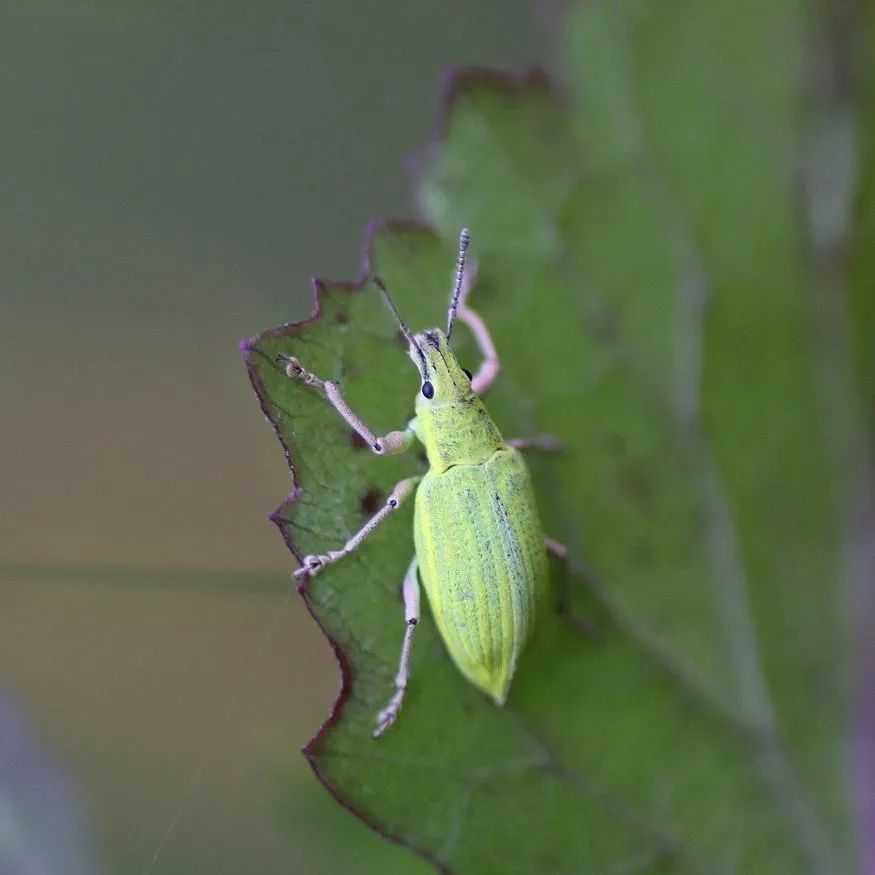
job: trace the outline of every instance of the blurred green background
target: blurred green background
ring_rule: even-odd
[[[456,63],[512,68],[551,61],[553,9],[527,0],[384,2],[127,3],[21,0],[0,10],[0,159],[0,395],[3,407],[0,484],[0,762],[17,763],[17,782],[40,791],[13,826],[45,872],[182,873],[427,871],[414,857],[379,840],[328,798],[297,751],[324,718],[339,686],[335,660],[288,584],[289,557],[266,515],[286,493],[289,478],[274,437],[260,416],[237,351],[238,339],[308,312],[311,274],[354,277],[364,225],[373,214],[416,215],[405,166],[434,130],[441,71]]]

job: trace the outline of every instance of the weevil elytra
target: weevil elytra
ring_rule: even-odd
[[[465,265],[471,235],[462,229],[446,331],[435,328],[412,335],[379,277],[374,278],[408,342],[408,353],[422,379],[416,399],[415,416],[404,429],[377,437],[345,402],[337,385],[306,370],[296,358],[284,358],[286,375],[322,391],[331,404],[377,456],[404,452],[418,439],[425,447],[429,468],[424,476],[404,479],[395,486],[383,507],[339,549],[305,557],[295,576],[313,576],[354,550],[415,491],[414,539],[415,551],[402,585],[406,624],[394,694],[378,716],[374,736],[380,736],[397,718],[407,687],[413,638],[419,618],[419,579],[424,585],[436,623],[450,655],[464,676],[501,706],[505,702],[518,661],[547,588],[547,549],[563,555],[564,548],[544,536],[527,467],[519,449],[534,445],[552,448],[549,441],[504,440],[480,398],[497,378],[501,365],[489,331],[480,316],[468,306]],[[456,319],[468,325],[484,358],[475,375],[461,367],[449,345]]]

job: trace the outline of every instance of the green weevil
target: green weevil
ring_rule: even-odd
[[[564,547],[543,534],[529,472],[519,449],[534,446],[551,449],[556,445],[549,437],[505,441],[480,398],[499,375],[501,361],[483,319],[467,305],[466,256],[471,236],[466,228],[461,231],[446,332],[435,328],[414,335],[407,328],[381,279],[373,277],[408,342],[408,354],[420,373],[421,387],[416,397],[415,416],[404,429],[377,437],[345,402],[337,385],[306,370],[297,358],[283,357],[286,374],[322,392],[334,408],[377,456],[407,451],[417,438],[425,447],[429,468],[426,474],[399,481],[382,507],[339,549],[306,556],[295,577],[312,576],[352,552],[415,491],[414,533],[415,553],[406,573],[402,588],[406,624],[393,697],[377,716],[374,737],[381,735],[397,719],[407,686],[413,639],[419,618],[419,578],[425,588],[435,621],[449,654],[463,675],[500,705],[505,703],[514,672],[548,586],[547,550],[564,557]],[[449,345],[456,319],[468,325],[484,358],[476,375],[461,367]]]

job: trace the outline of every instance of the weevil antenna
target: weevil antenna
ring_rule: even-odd
[[[466,228],[462,228],[459,239],[459,244],[456,268],[455,283],[450,306],[448,312],[448,319],[446,335],[448,342],[451,336],[463,286],[466,257],[467,252],[470,242],[470,231]]]
[[[412,347],[416,349],[421,362],[421,369],[424,382],[427,378],[427,372],[425,355],[404,321],[401,316],[396,305],[383,281],[379,276],[375,275],[373,279],[380,290],[384,300],[396,319],[401,331],[405,338]]]

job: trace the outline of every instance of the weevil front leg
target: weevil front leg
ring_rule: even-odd
[[[402,645],[398,671],[395,680],[395,692],[386,707],[379,712],[376,719],[377,725],[373,732],[373,737],[379,737],[393,724],[401,709],[409,677],[409,668],[414,634],[419,621],[420,598],[417,560],[415,555],[406,572],[402,588],[405,616],[405,633]]]
[[[396,454],[408,450],[414,438],[414,433],[410,425],[404,430],[396,430],[382,436],[375,435],[362,420],[349,406],[343,397],[336,383],[324,380],[304,368],[296,357],[281,355],[278,359],[283,362],[286,375],[291,379],[298,380],[323,392],[333,407],[347,423],[365,442],[372,452],[378,455]]]
[[[461,287],[455,315],[458,319],[466,324],[471,331],[483,359],[476,373],[472,378],[471,385],[475,393],[480,394],[486,393],[499,374],[501,368],[499,356],[486,323],[479,314],[467,305],[467,299],[476,277],[476,268],[473,264],[460,277]]]
[[[421,476],[414,476],[398,482],[389,495],[383,507],[374,514],[340,549],[321,554],[312,554],[305,557],[301,567],[294,572],[294,578],[300,578],[306,576],[313,577],[327,566],[352,553],[387,517],[401,506],[406,498],[414,491],[417,484],[421,480]]]

